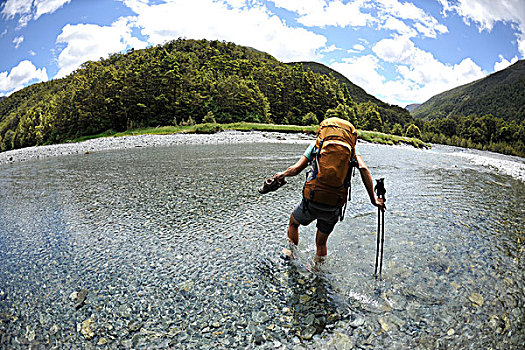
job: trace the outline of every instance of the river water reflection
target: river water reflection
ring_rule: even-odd
[[[329,257],[319,272],[311,267],[315,254],[314,225],[302,229],[298,259],[291,263],[280,258],[290,211],[299,200],[304,177],[302,173],[278,191],[262,196],[256,191],[262,180],[296,161],[307,144],[269,144],[202,145],[131,149],[62,157],[0,166],[0,348],[27,348],[31,346],[70,348],[108,347],[113,348],[242,348],[258,346],[265,348],[429,348],[517,349],[525,343],[524,316],[525,163],[523,159],[441,147],[429,150],[361,144],[359,149],[375,178],[386,177],[387,203],[383,282],[373,280],[377,211],[369,203],[358,175],[353,180],[353,197],[343,222],[337,225],[328,242]]]

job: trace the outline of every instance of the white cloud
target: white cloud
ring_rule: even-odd
[[[443,8],[443,13],[454,11],[464,18],[465,23],[469,24],[472,22],[476,24],[480,31],[486,30],[490,32],[497,22],[513,23],[517,28],[516,36],[517,38],[518,49],[522,57],[525,57],[525,1],[521,0],[506,0],[502,1],[484,0],[458,0],[454,2],[447,0],[439,0]]]
[[[20,16],[19,23],[19,27],[23,27],[27,25],[30,20],[34,19],[34,20],[38,19],[41,15],[55,12],[57,10],[66,4],[70,3],[72,0],[7,0],[4,4],[1,13],[5,18],[11,19],[17,16]]]
[[[343,59],[343,62],[336,62],[330,65],[330,67],[344,75],[354,83],[363,88],[368,92],[377,96],[381,89],[380,87],[384,85],[385,81],[385,77],[378,72],[382,69],[381,68],[379,60],[375,55],[366,55],[365,56]]]
[[[333,44],[325,48],[320,50],[320,51],[324,53],[333,52],[338,50],[342,50]]]
[[[459,63],[454,65],[441,63],[430,53],[416,47],[409,37],[398,37],[380,40],[372,49],[375,54],[351,59],[346,59],[339,63],[335,63],[330,66],[346,76],[353,82],[362,87],[368,92],[383,99],[387,102],[403,106],[409,103],[426,101],[431,97],[442,92],[484,77],[486,73],[468,57],[464,59]],[[383,65],[394,65],[396,72],[395,78],[386,79],[383,69]]]
[[[57,38],[56,42],[66,44],[66,46],[61,52],[58,57],[58,64],[59,70],[55,78],[63,77],[74,71],[83,63],[89,60],[96,60],[108,56],[108,54],[120,52],[130,47],[138,49],[144,48],[148,45],[132,36],[131,33],[133,22],[133,18],[121,18],[109,26],[101,26],[90,24],[67,25],[63,28],[61,33]]]
[[[389,39],[384,39],[378,42],[373,48],[374,53],[381,59],[387,62],[398,65],[398,70],[405,79],[409,79],[420,85],[435,84],[457,86],[481,77],[485,75],[480,68],[468,57],[456,65],[447,65],[437,60],[431,53],[417,48],[411,40],[407,37],[396,37]]]
[[[71,2],[71,0],[34,0],[34,5],[36,9],[34,16],[35,20],[39,18],[40,16],[45,14],[52,13],[59,9],[65,5]]]
[[[299,14],[298,22],[306,26],[313,27],[313,26],[320,27],[331,26],[348,27],[346,26],[360,27],[365,26],[373,21],[373,17],[368,13],[364,13],[360,10],[365,7],[368,0],[356,0],[344,3],[340,0],[331,1],[317,0],[272,0],[276,6],[282,8],[295,12]]]
[[[352,53],[358,53],[366,49],[365,48],[363,45],[359,44],[356,44],[352,46],[352,49],[347,50],[347,52]]]
[[[49,80],[45,68],[37,69],[28,59],[20,62],[17,66],[13,67],[10,72],[0,72],[0,94],[4,95],[8,95],[13,92],[21,89],[30,83],[32,83]]]
[[[137,14],[136,25],[140,27],[143,35],[147,36],[150,43],[159,44],[182,37],[198,39],[213,39],[229,41],[248,46],[267,52],[284,61],[311,60],[321,58],[320,53],[325,47],[327,39],[323,36],[314,33],[303,28],[293,28],[288,26],[278,17],[270,13],[265,6],[258,4],[243,8],[233,7],[223,1],[201,0],[168,0],[164,3],[151,5],[139,0],[124,0],[125,4]]]
[[[378,29],[384,29],[394,31],[402,35],[415,36],[417,35],[417,31],[415,29],[411,28],[406,24],[402,21],[398,19],[391,16],[386,16],[384,19],[383,23],[378,26]]]
[[[31,11],[32,1],[24,0],[7,0],[4,4],[1,13],[3,16],[9,19],[13,18],[17,15],[21,15],[29,13]]]
[[[384,20],[386,19],[386,22],[384,22],[383,27],[397,31],[399,34],[415,36],[415,30],[424,36],[435,38],[439,34],[448,32],[448,28],[438,22],[439,21],[420,8],[409,2],[402,3],[397,0],[378,0],[376,5],[380,11],[378,16]],[[414,28],[410,28],[403,20],[414,21]]]
[[[23,42],[24,38],[23,36],[17,36],[19,37],[15,37],[12,42],[15,44],[15,45],[16,50],[20,45]]]
[[[306,15],[313,12],[322,11],[326,4],[326,0],[271,0],[277,7],[285,9],[289,11],[295,12],[301,15]]]
[[[298,22],[306,26],[313,27],[337,26],[342,27],[360,27],[374,25],[379,29],[392,30],[403,35],[416,36],[418,33],[426,37],[435,37],[439,34],[448,32],[448,28],[442,24],[435,18],[410,2],[401,2],[397,0],[353,0],[344,2],[340,0],[272,0],[276,6],[299,14]],[[412,27],[407,23],[413,22]]]
[[[509,61],[504,58],[503,55],[499,55],[499,57],[500,61],[495,63],[494,66],[494,72],[502,70],[517,62],[518,61],[518,57],[516,56],[514,57]]]

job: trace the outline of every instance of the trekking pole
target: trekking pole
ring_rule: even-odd
[[[376,253],[375,270],[374,275],[377,280],[377,276],[378,258],[379,260],[379,278],[381,281],[382,267],[383,258],[384,238],[384,211],[378,208],[378,229],[377,234]],[[384,178],[376,180],[376,186],[373,188],[379,198],[383,199],[383,203],[387,202],[386,201],[385,194],[386,194],[386,190],[384,186]],[[381,252],[379,257],[379,251]]]

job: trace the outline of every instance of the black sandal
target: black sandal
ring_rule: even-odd
[[[272,177],[272,178],[265,179],[263,185],[259,189],[259,193],[264,194],[271,192],[276,190],[282,186],[287,183],[284,178],[277,180],[277,179]]]

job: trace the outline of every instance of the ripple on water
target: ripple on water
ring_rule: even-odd
[[[344,221],[337,225],[328,242],[329,258],[319,270],[313,268],[315,226],[302,227],[297,261],[287,262],[278,257],[283,246],[289,213],[298,201],[303,179],[300,175],[278,191],[261,197],[256,191],[263,178],[290,166],[303,151],[304,145],[248,144],[221,146],[185,146],[115,151],[16,164],[0,169],[0,348],[26,348],[34,345],[82,348],[85,344],[127,348],[176,347],[243,348],[255,345],[285,349],[300,345],[311,348],[467,348],[516,348],[525,340],[520,328],[524,317],[523,272],[523,208],[508,202],[521,203],[525,197],[522,182],[493,172],[478,171],[467,157],[455,157],[455,168],[441,153],[363,144],[360,150],[376,178],[386,177],[387,194],[386,235],[382,282],[373,280],[377,213],[368,201],[359,177],[354,178],[353,196]],[[85,302],[78,308],[71,295],[87,290]]]

